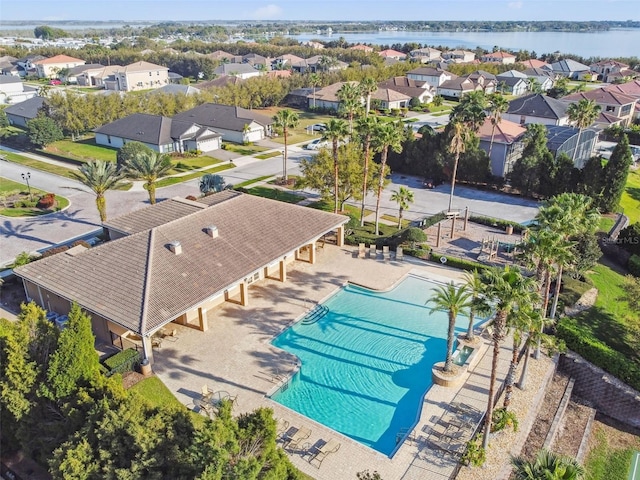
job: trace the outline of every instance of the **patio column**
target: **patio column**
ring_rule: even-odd
[[[345,229],[344,225],[342,225],[337,229],[336,238],[336,243],[338,247],[344,246],[344,237]]]
[[[148,359],[150,364],[154,363],[153,362],[153,353],[151,337],[149,336],[144,336],[142,337],[143,359]]]
[[[206,308],[199,307],[198,310],[199,329],[202,331],[207,331],[208,329],[208,322],[206,314]]]
[[[248,285],[246,281],[244,281],[239,285],[240,289],[240,305],[245,306],[249,305],[248,304]]]
[[[316,258],[316,242],[312,242],[308,247],[309,247],[309,263],[311,264],[315,264]]]
[[[285,263],[286,257],[279,261],[279,279],[281,282],[285,282],[287,273],[286,270],[286,265]]]

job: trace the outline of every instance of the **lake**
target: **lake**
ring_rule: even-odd
[[[472,50],[477,47],[492,50],[494,46],[515,51],[522,50],[535,51],[538,55],[556,52],[569,53],[585,57],[640,57],[640,29],[614,29],[604,32],[575,33],[571,32],[426,32],[387,31],[364,33],[335,33],[331,35],[303,34],[289,36],[300,41],[317,40],[324,41],[335,40],[343,36],[348,43],[386,44],[390,45],[396,43],[402,44],[414,42],[435,47],[439,46]]]

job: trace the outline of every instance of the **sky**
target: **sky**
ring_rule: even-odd
[[[640,0],[394,0],[268,0],[264,1],[248,0],[112,0],[101,2],[86,0],[0,0],[0,22],[16,20],[27,20],[35,22],[73,20],[121,20],[131,23],[137,20],[145,21],[250,20],[322,20],[326,21],[419,20],[557,20],[640,20]]]

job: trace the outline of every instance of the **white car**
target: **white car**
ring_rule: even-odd
[[[330,146],[330,142],[320,139],[316,139],[311,142],[304,147],[308,150],[318,150],[321,148],[329,148]]]

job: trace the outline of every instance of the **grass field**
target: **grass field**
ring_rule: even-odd
[[[634,451],[640,451],[640,437],[605,424],[596,421],[590,439],[590,450],[585,462],[586,475],[584,480],[609,480],[616,479],[625,480],[630,479],[629,474],[632,458]]]
[[[258,196],[277,200],[288,203],[297,203],[304,199],[305,197],[277,189],[261,186],[248,189],[248,193]]]
[[[76,169],[64,167],[37,160],[18,154],[10,152],[2,152],[2,155],[8,160],[14,163],[17,163],[31,169],[35,169],[62,176],[69,178],[74,178],[73,173],[77,171]]]
[[[167,177],[162,179],[156,183],[156,188],[164,187],[198,178],[206,174],[213,174],[235,167],[229,164],[225,164],[208,169],[194,172],[190,174],[178,176],[171,177]]]
[[[640,222],[640,169],[636,170],[632,170],[628,177],[627,183],[620,202],[620,206],[624,214],[629,217],[631,223]]]
[[[56,155],[64,156],[73,159],[86,162],[93,160],[98,160],[115,162],[118,149],[95,145],[95,139],[93,137],[74,142],[70,140],[61,140],[50,145],[46,149],[46,151]]]
[[[35,208],[6,208],[2,207],[0,210],[0,215],[11,217],[32,217],[52,213],[52,210],[43,210]],[[26,193],[28,190],[26,184],[22,184],[2,177],[0,177],[0,195],[15,191]],[[61,209],[66,208],[69,204],[69,200],[64,197],[56,195],[57,209]],[[31,187],[31,193],[34,199],[46,193],[44,191]]]
[[[239,154],[245,156],[254,155],[252,154],[262,152],[269,148],[251,144],[247,145],[240,145],[232,143],[228,143],[224,142],[224,150],[231,151]]]
[[[256,155],[255,158],[263,160],[275,157],[281,155],[281,152],[275,151],[277,152],[273,152],[262,154]]]

